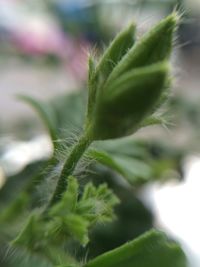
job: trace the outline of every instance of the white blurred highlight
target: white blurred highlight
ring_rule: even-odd
[[[48,137],[44,135],[45,136],[40,136],[33,139],[27,142],[21,142],[11,143],[9,147],[7,147],[5,152],[0,159],[0,165],[2,169],[3,169],[6,176],[9,176],[14,175],[18,173],[22,170],[29,164],[36,161],[43,160],[49,158],[52,153],[53,150],[51,141]]]
[[[156,217],[155,222],[156,226],[166,231],[176,239],[180,241],[183,246],[188,257],[190,266],[193,267],[200,267],[200,214],[199,210],[200,196],[200,156],[190,156],[185,160],[184,167],[184,181],[179,183],[173,181],[163,185],[160,185],[156,183],[146,188],[143,192],[142,197],[146,204],[150,205]]]

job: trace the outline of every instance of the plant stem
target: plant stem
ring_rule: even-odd
[[[88,136],[87,133],[84,133],[77,143],[74,145],[68,157],[65,162],[59,178],[57,183],[56,188],[52,197],[47,208],[51,207],[54,204],[61,198],[62,194],[66,189],[67,185],[67,178],[68,176],[73,174],[73,172],[75,169],[78,162],[83,154],[92,142]]]

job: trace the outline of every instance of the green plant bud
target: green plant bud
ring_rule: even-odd
[[[116,138],[128,135],[132,133],[136,130],[139,124],[144,118],[144,117],[150,113],[163,92],[169,71],[168,63],[159,63],[146,67],[138,68],[130,71],[122,75],[114,82],[99,93],[95,111],[91,127],[91,135],[94,140],[99,140]]]
[[[98,90],[106,80],[115,66],[134,44],[135,42],[135,25],[131,24],[129,27],[119,33],[111,43],[101,58],[97,66],[95,66],[95,63],[92,57],[90,55],[89,62],[89,67],[88,84],[89,89],[88,112],[88,116],[91,113],[95,99],[97,90]]]
[[[81,216],[73,214],[69,215],[64,219],[64,225],[68,231],[68,233],[74,237],[77,240],[84,246],[89,242],[88,234],[88,230],[89,222],[86,220]]]
[[[167,84],[170,79],[167,64],[162,62],[168,61],[173,45],[173,38],[179,17],[174,11],[171,15],[164,19],[145,35],[134,45],[128,51],[124,49],[122,54],[121,52],[117,58],[117,50],[123,42],[123,32],[117,36],[104,54],[98,66],[95,68],[93,63],[90,62],[91,75],[89,84],[93,93],[89,93],[88,112],[86,127],[91,140],[101,140],[122,137],[130,134],[137,129],[146,115],[151,115],[160,104],[164,101],[163,98]],[[131,30],[126,31],[129,37]],[[115,62],[115,65],[110,63]]]
[[[113,70],[109,77],[108,82],[109,83],[113,81],[120,75],[134,68],[156,63],[165,60],[169,58],[173,45],[173,41],[174,33],[176,29],[179,18],[178,14],[174,12],[166,18],[160,22],[142,37],[140,41],[138,41],[136,45],[132,47],[119,63]]]

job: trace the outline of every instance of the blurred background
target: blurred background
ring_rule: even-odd
[[[172,98],[168,104],[167,116],[170,122],[166,127],[150,127],[138,132],[135,139],[142,141],[142,149],[146,149],[150,158],[158,164],[152,166],[154,173],[154,180],[138,186],[134,192],[134,201],[134,211],[127,209],[127,214],[120,215],[131,219],[123,221],[136,230],[131,233],[126,233],[127,237],[124,242],[153,226],[165,230],[174,238],[181,242],[188,256],[191,267],[200,266],[200,217],[199,213],[200,189],[200,74],[200,0],[194,0],[87,0],[0,0],[0,189],[0,208],[4,208],[5,201],[10,201],[7,197],[6,185],[10,183],[12,188],[20,187],[20,183],[8,182],[31,173],[33,164],[47,160],[52,153],[53,147],[47,130],[41,119],[33,109],[22,100],[21,95],[28,95],[44,104],[49,103],[63,95],[83,94],[87,89],[87,62],[89,53],[99,53],[110,42],[117,32],[132,21],[137,23],[137,35],[140,36],[154,24],[175,9],[179,10],[183,17],[175,42],[175,51],[172,59],[174,74],[176,78],[172,91]],[[62,114],[69,120],[66,125],[76,129],[79,125],[79,119],[83,114],[71,117],[70,113],[78,113],[80,110],[76,101],[68,99],[68,107],[62,104]],[[101,242],[105,242],[100,229],[96,234],[100,241],[96,246],[101,251]],[[139,227],[143,219],[147,221],[143,228]],[[61,124],[63,133],[66,124]],[[103,169],[104,175],[107,170]]]

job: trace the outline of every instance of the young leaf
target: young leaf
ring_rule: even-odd
[[[150,231],[135,240],[124,245],[118,248],[99,256],[85,265],[83,267],[162,267],[187,267],[187,263],[186,258],[184,254],[179,245],[174,242],[169,240],[165,235],[159,232],[154,231]]]
[[[90,223],[81,216],[73,214],[71,214],[66,217],[64,221],[64,227],[67,227],[69,234],[71,235],[77,240],[84,246],[89,242],[88,231],[88,230]]]
[[[53,109],[52,111],[52,107],[47,104],[32,97],[23,95],[20,95],[19,98],[20,99],[32,106],[38,113],[43,121],[49,132],[50,136],[54,142],[57,138],[56,129],[56,119]]]
[[[88,243],[89,239],[88,234],[89,229],[95,224],[105,222],[111,221],[114,217],[114,213],[113,209],[115,205],[119,203],[118,199],[108,187],[104,184],[97,187],[90,183],[86,184],[83,191],[82,195],[78,198],[79,185],[76,178],[72,176],[68,176],[68,184],[67,191],[63,195],[60,201],[52,206],[49,211],[48,214],[50,218],[50,221],[47,225],[47,236],[52,239],[59,240],[66,240],[70,238],[78,241],[84,246]]]
[[[43,121],[48,131],[54,145],[55,146],[57,145],[56,140],[62,139],[66,139],[73,132],[74,128],[80,128],[83,123],[86,105],[86,99],[84,90],[77,93],[65,94],[54,98],[50,101],[41,101],[29,96],[19,96],[19,98],[27,103],[34,108],[40,117]]]
[[[45,242],[44,235],[45,234],[43,225],[42,221],[39,217],[39,216],[34,214],[32,215],[31,215],[27,222],[27,223],[25,226],[15,239],[10,243],[14,246],[20,246],[28,249],[31,251],[37,251],[44,247]]]
[[[0,217],[0,223],[6,223],[11,222],[11,221],[16,219],[17,217],[21,215],[21,213],[24,209],[26,206],[29,199],[29,196],[24,192],[22,192],[19,196],[16,201],[12,202],[9,206],[2,211]]]
[[[68,179],[68,183],[67,190],[64,194],[62,198],[62,201],[58,202],[57,204],[53,206],[49,212],[50,216],[63,216],[71,212],[73,213],[75,210],[77,203],[79,186],[77,181],[73,176],[69,176]]]
[[[95,224],[104,222],[108,222],[112,221],[115,217],[114,213],[114,209],[115,205],[119,203],[119,200],[112,191],[108,188],[106,184],[102,184],[98,187],[95,187],[92,183],[88,183],[85,187],[83,193],[83,194],[78,205],[77,206],[77,212],[80,214],[85,218],[89,220],[90,224]]]

